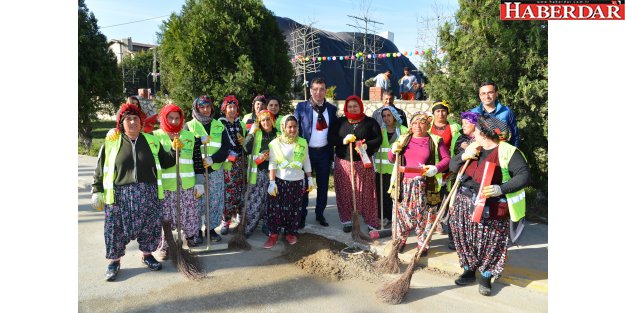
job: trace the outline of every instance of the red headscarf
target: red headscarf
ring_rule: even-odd
[[[225,116],[226,112],[226,108],[229,103],[232,103],[236,105],[237,107],[237,116],[240,115],[240,110],[239,103],[237,99],[234,95],[228,95],[226,96],[225,96],[223,101],[222,103],[221,110],[224,114]]]
[[[359,96],[355,96],[357,95],[353,95],[348,97],[345,101],[343,110],[345,115],[350,123],[355,123],[359,122],[363,120],[365,116],[363,103]],[[352,100],[356,100],[358,104],[360,109],[360,113],[358,114],[353,114],[348,112],[347,107],[349,101],[351,101]]]
[[[135,115],[139,117],[142,125],[143,125],[146,114],[137,106],[133,104],[129,103],[124,103],[120,108],[117,115],[117,120],[116,129],[121,132],[121,126],[126,115]]]
[[[184,115],[180,107],[171,103],[164,106],[161,110],[159,114],[160,128],[169,133],[179,133],[184,125]],[[171,125],[167,119],[167,115],[172,112],[179,112],[180,116],[180,123],[177,125]]]

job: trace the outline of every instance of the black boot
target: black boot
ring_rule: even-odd
[[[477,278],[479,286],[479,292],[481,295],[488,296],[491,294],[491,278],[489,277],[484,277],[481,273]]]
[[[476,278],[476,271],[464,270],[463,274],[462,274],[455,280],[455,284],[459,286],[463,286],[468,285],[475,282]]]
[[[222,240],[222,237],[217,234],[214,229],[211,229],[209,233],[210,241],[213,242],[218,242]]]

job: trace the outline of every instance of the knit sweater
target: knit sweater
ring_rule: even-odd
[[[381,130],[377,122],[371,117],[366,116],[361,122],[354,124],[349,123],[346,117],[339,118],[335,124],[331,126],[328,135],[328,140],[335,148],[335,154],[340,159],[349,160],[349,144],[343,144],[343,140],[348,134],[352,134],[356,136],[356,140],[360,140],[365,139],[367,155],[371,158],[373,154],[377,151],[382,143],[382,137]],[[353,158],[354,161],[361,161],[360,155],[355,150],[355,145],[354,145]]]
[[[435,165],[439,173],[440,173],[448,169],[450,161],[450,152],[441,139],[438,145],[439,161],[437,164],[428,164],[428,160],[430,157],[430,135],[426,137],[413,137],[408,144],[403,153],[406,167],[411,168],[415,168],[421,165]],[[413,178],[421,175],[417,173],[410,173],[404,173],[404,177],[409,178]],[[391,162],[395,162],[395,156],[392,151],[388,151],[388,157]]]

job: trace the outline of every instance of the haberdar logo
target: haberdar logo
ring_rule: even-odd
[[[500,20],[625,20],[625,1],[617,1],[611,0],[605,1],[545,0],[532,0],[528,1],[516,0],[502,0],[500,3]]]

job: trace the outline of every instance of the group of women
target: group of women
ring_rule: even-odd
[[[165,105],[159,114],[160,128],[151,134],[143,132],[145,114],[134,104],[123,104],[117,116],[117,127],[109,132],[101,149],[94,177],[92,203],[105,210],[105,230],[106,258],[111,260],[106,275],[107,280],[114,280],[120,268],[120,260],[129,241],[138,240],[145,264],[153,271],[162,267],[151,254],[160,247],[162,259],[167,257],[167,246],[161,234],[161,219],[176,226],[176,210],[180,209],[180,225],[190,247],[202,243],[202,225],[208,232],[207,240],[222,240],[215,230],[221,222],[221,235],[227,234],[232,219],[245,212],[245,233],[248,237],[263,219],[268,237],[263,248],[273,248],[282,231],[288,244],[296,244],[302,200],[315,185],[306,141],[299,136],[298,122],[293,115],[279,116],[279,99],[256,96],[252,104],[253,112],[240,119],[240,104],[233,94],[223,99],[219,119],[210,97],[200,96],[193,103],[191,120],[185,123],[183,111],[174,104]],[[439,136],[429,132],[433,122],[431,112],[415,112],[407,127],[403,126],[401,116],[392,105],[382,109],[383,126],[365,114],[362,99],[352,95],[344,101],[344,115],[329,127],[328,141],[334,148],[334,175],[337,207],[344,232],[351,232],[352,211],[356,209],[370,229],[381,228],[380,214],[394,218],[401,252],[411,231],[415,230],[418,247],[428,244],[425,240],[438,212],[440,189],[447,188],[439,178],[444,171],[458,172],[464,163],[468,163],[456,192],[451,194],[450,219],[451,233],[464,273],[454,282],[462,286],[478,280],[480,294],[490,294],[490,279],[500,276],[506,257],[510,221],[517,221],[524,216],[525,205],[523,187],[530,183],[527,162],[520,151],[505,141],[507,125],[494,117],[462,112],[462,134],[453,135],[450,148]],[[496,166],[491,183],[479,188],[487,162]],[[486,198],[484,210],[478,222],[474,222],[475,203],[478,196]],[[395,189],[399,193],[399,205],[393,209],[390,194]],[[383,208],[378,210],[378,197],[383,197]],[[208,206],[210,222],[203,221]]]

